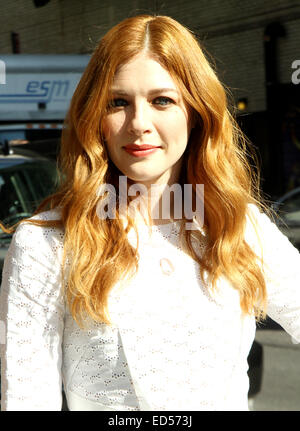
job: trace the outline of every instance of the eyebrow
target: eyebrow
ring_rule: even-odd
[[[153,89],[148,91],[148,94],[151,95],[166,92],[172,92],[178,94],[178,92],[176,89],[172,88],[168,88],[164,87],[165,88],[159,88]],[[129,95],[126,91],[116,88],[112,88],[111,90],[111,94],[112,93],[120,95],[129,96]]]

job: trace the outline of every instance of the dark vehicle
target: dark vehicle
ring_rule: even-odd
[[[298,187],[285,194],[280,198],[273,204],[273,208],[277,213],[280,217],[278,224],[279,229],[286,235],[296,248],[297,247],[300,251],[300,187]]]

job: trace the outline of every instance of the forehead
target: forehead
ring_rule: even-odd
[[[151,89],[153,87],[172,88],[178,90],[178,89],[173,79],[169,73],[159,62],[149,55],[144,54],[140,54],[128,62],[120,66],[114,77],[112,85],[112,90],[117,89],[120,87],[143,88]]]

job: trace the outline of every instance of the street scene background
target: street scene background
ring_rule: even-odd
[[[285,221],[288,226],[280,226],[295,246],[300,250],[300,0],[294,0],[209,0],[34,0],[0,0],[0,145],[3,154],[8,156],[10,144],[17,151],[26,144],[27,148],[49,158],[49,164],[43,168],[43,178],[48,178],[47,187],[42,190],[36,186],[40,183],[41,174],[37,170],[30,172],[31,188],[41,198],[50,192],[54,179],[52,172],[58,150],[63,120],[73,91],[97,42],[109,28],[128,16],[144,13],[152,13],[171,16],[192,30],[197,36],[223,84],[229,89],[228,93],[239,124],[256,149],[261,168],[261,188],[267,199],[274,204],[274,208],[287,215]],[[261,372],[257,392],[248,400],[251,411],[300,411],[300,344],[293,344],[290,336],[275,325],[269,324],[257,330],[256,341],[263,348],[257,367]],[[15,190],[10,188],[0,202],[0,220],[13,216],[7,211],[16,203]],[[3,235],[0,239],[0,271],[11,238]],[[33,206],[19,209],[22,214],[33,213]],[[26,104],[20,95],[23,87],[28,91]],[[1,84],[5,81],[2,73],[6,73],[6,86]],[[36,159],[36,164],[42,169],[41,163]]]

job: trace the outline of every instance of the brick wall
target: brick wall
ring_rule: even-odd
[[[300,0],[250,0],[241,2],[240,0],[121,0],[51,0],[45,7],[35,8],[31,0],[12,0],[8,2],[0,0],[0,55],[12,52],[10,36],[12,31],[19,33],[21,52],[34,54],[43,53],[85,53],[91,51],[100,37],[113,25],[128,16],[140,13],[152,12],[171,16],[178,20],[199,35],[205,47],[215,59],[219,76],[223,83],[231,88],[235,98],[248,97],[250,112],[266,110],[264,52],[263,34],[265,26],[272,21],[280,21],[286,29],[286,36],[278,41],[278,50],[280,57],[279,75],[282,83],[291,82],[291,64],[296,59],[300,59]]]

